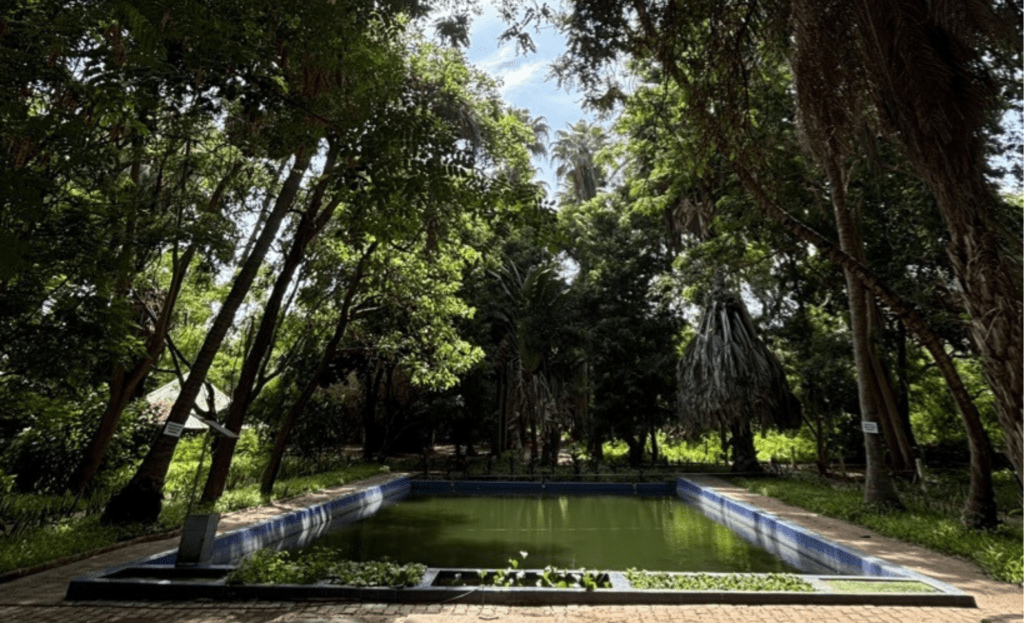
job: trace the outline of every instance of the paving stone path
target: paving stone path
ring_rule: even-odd
[[[70,602],[63,600],[68,581],[75,576],[177,547],[177,538],[137,544],[0,584],[0,623],[205,623],[472,623],[483,620],[504,623],[559,623],[568,621],[590,623],[653,623],[657,622],[786,623],[1007,623],[1024,621],[1024,593],[1019,586],[988,580],[974,564],[890,539],[845,522],[820,516],[741,489],[715,477],[698,477],[704,483],[734,498],[760,507],[832,539],[939,579],[975,596],[978,609],[945,608],[850,606],[736,606],[732,605],[626,606],[550,606],[518,607],[486,605],[407,605],[334,602],[330,601],[276,602]],[[222,532],[392,478],[382,475],[366,481],[223,516],[220,526]]]

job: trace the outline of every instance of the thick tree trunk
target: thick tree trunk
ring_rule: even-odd
[[[858,389],[862,423],[874,423],[877,427],[882,424],[879,412],[879,397],[869,353],[870,343],[867,334],[866,306],[867,302],[862,285],[849,271],[844,271],[850,303],[850,312],[854,354],[857,370]],[[885,451],[881,434],[864,432],[864,438],[866,453],[865,502],[874,505],[892,507],[901,507],[902,505],[889,477],[885,465]]]
[[[1022,455],[1024,451],[1024,432],[1021,427],[1024,410],[1022,372],[1020,274],[1012,276],[999,265],[998,244],[991,233],[978,234],[972,231],[956,231],[954,235],[955,243],[949,246],[950,255],[959,277],[967,308],[971,318],[971,331],[980,347],[985,376],[996,397],[996,412],[1004,434],[1007,454],[1018,476],[1022,476]]]
[[[301,217],[296,233],[270,296],[266,302],[257,334],[247,355],[234,390],[225,425],[228,430],[236,434],[240,433],[249,406],[254,398],[253,388],[262,363],[272,350],[282,303],[309,245],[327,224],[341,200],[340,196],[331,200],[321,213],[325,193],[338,152],[337,146],[332,146],[326,160],[322,175],[306,208]],[[222,437],[216,444],[208,475],[201,498],[202,503],[216,501],[223,493],[227,480],[234,451],[237,444],[237,438]]]
[[[286,214],[294,202],[311,159],[311,148],[297,154],[290,173],[250,255],[246,259],[216,317],[196,358],[187,380],[183,385],[167,419],[168,424],[185,424],[215,356],[234,319],[236,313],[249,290]],[[135,474],[126,486],[111,498],[102,516],[103,522],[116,524],[137,523],[150,524],[158,519],[162,506],[164,481],[179,437],[166,434],[162,428]]]
[[[764,471],[757,457],[757,452],[754,445],[753,432],[748,423],[736,423],[729,425],[730,435],[729,444],[732,450],[733,462],[729,471],[739,473],[760,473]]]
[[[923,1],[894,3],[889,0],[870,0],[851,4],[860,35],[866,39],[861,51],[879,111],[919,176],[932,190],[951,240],[946,248],[963,293],[964,305],[971,318],[971,331],[980,349],[985,377],[996,398],[996,412],[1004,434],[1008,455],[1020,479],[1024,460],[1024,344],[1024,307],[1021,264],[1002,248],[996,195],[985,179],[985,123],[991,100],[987,98],[991,88],[969,63],[969,50],[949,52],[948,26],[937,21],[935,9]],[[919,54],[907,55],[904,47],[908,41],[920,47]],[[892,36],[894,23],[910,29],[900,37]],[[1019,243],[1019,228],[1005,233]],[[920,95],[940,92],[949,93],[949,97]]]

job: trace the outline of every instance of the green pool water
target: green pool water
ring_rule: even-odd
[[[436,567],[500,568],[507,566],[510,558],[520,559],[521,567],[540,568],[550,565],[565,568],[616,569],[638,568],[654,571],[755,572],[795,572],[799,570],[746,541],[677,498],[617,496],[508,497],[475,496],[456,497],[416,495],[379,511],[376,515],[327,534],[312,545],[340,548],[350,559],[362,561],[387,557],[397,562],[419,562]],[[529,552],[525,562],[520,557],[522,551]]]

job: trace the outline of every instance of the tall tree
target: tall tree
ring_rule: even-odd
[[[756,134],[761,112],[752,106],[751,90],[759,85],[756,70],[801,53],[808,62],[792,65],[798,94],[819,84],[821,96],[797,100],[802,115],[821,115],[821,128],[854,137],[868,129],[886,134],[899,147],[935,197],[950,235],[949,255],[957,275],[990,384],[998,398],[998,412],[1012,463],[1020,474],[1022,457],[1022,321],[1020,235],[1005,226],[998,198],[984,178],[992,115],[1003,110],[993,76],[1005,83],[1016,81],[1013,67],[1019,67],[1020,10],[1014,3],[1000,3],[1000,10],[1012,17],[1015,31],[1008,36],[989,3],[929,3],[924,0],[840,2],[686,2],[614,4],[604,0],[577,3],[561,21],[569,36],[569,50],[557,68],[564,78],[579,80],[591,93],[591,102],[607,106],[623,98],[625,91],[602,71],[622,54],[657,58],[661,70],[689,93],[688,111],[706,134],[705,148],[725,152],[753,195],[766,180],[756,165],[761,147],[747,139]],[[531,20],[544,13],[524,13]],[[802,109],[810,101],[816,108]]]
[[[774,181],[764,168],[766,144],[753,140],[766,117],[752,96],[764,83],[762,71],[781,64],[791,50],[789,44],[800,37],[790,37],[789,3],[764,4],[751,2],[727,6],[712,2],[670,3],[664,6],[641,2],[613,9],[600,0],[575,4],[572,13],[563,21],[570,35],[570,52],[561,61],[562,76],[578,78],[592,93],[591,101],[605,105],[622,98],[624,92],[600,70],[622,53],[659,59],[659,70],[687,92],[687,114],[705,138],[699,146],[703,151],[716,150],[728,156],[728,164],[760,207],[809,243],[817,235],[791,221],[793,217],[763,191]],[[961,32],[923,42],[917,37],[903,37],[900,28],[883,32],[846,22],[840,27],[846,37],[862,37],[865,48],[881,42],[880,51],[893,44],[907,45],[907,59],[926,58],[929,46],[948,44],[960,51],[932,67],[978,57],[959,37],[976,22],[973,17],[962,23],[954,19],[928,32],[937,33],[949,26]],[[888,293],[882,294],[877,279],[858,262],[837,248],[828,253],[848,267],[915,331],[919,338],[937,353],[941,348],[914,312]],[[1020,408],[1009,397],[1021,395],[1010,372],[1001,376],[1005,391],[996,390],[1004,397],[1002,413],[1017,412],[1014,423],[1001,416],[1011,454],[1020,456],[1013,438],[1020,439]],[[919,119],[908,98],[876,90],[875,108],[888,107],[885,115],[894,114]],[[1006,297],[998,313],[990,307],[987,314],[1020,316],[1019,287],[997,287]],[[1008,347],[1019,352],[1019,321],[1009,330]],[[872,90],[899,82],[895,77],[878,74]],[[946,65],[951,74],[973,81],[964,66]],[[824,46],[822,52],[838,60],[843,46]],[[985,133],[977,125],[972,145],[983,146]],[[956,394],[955,372],[950,364],[949,383]],[[803,3],[812,13],[827,5]],[[923,14],[913,23],[915,28],[931,19]],[[923,46],[920,58],[913,55],[913,46]],[[933,145],[930,154],[943,151],[942,145]],[[873,115],[863,114],[849,119],[867,120]],[[887,22],[891,25],[903,24],[902,17]],[[989,283],[1003,283],[1007,273]],[[984,70],[984,63],[974,63],[971,67]],[[947,172],[946,179],[958,179],[955,173]],[[985,355],[990,367],[997,358]],[[1005,57],[994,46],[994,57]],[[922,67],[923,77],[934,76]],[[937,95],[927,99],[937,105]],[[941,118],[949,112],[935,111]],[[990,265],[1005,265],[1001,259]],[[986,315],[975,309],[975,317]],[[999,235],[987,239],[998,241]]]
[[[856,135],[872,124],[896,141],[923,181],[930,187],[950,234],[949,256],[961,286],[965,308],[972,318],[972,332],[984,359],[986,377],[998,398],[997,410],[1006,438],[1008,453],[1019,475],[1024,461],[1021,420],[1024,415],[1024,373],[1021,369],[1024,310],[1022,299],[1019,231],[1006,231],[999,213],[1000,200],[985,177],[986,138],[996,95],[992,74],[992,56],[1007,46],[991,4],[980,2],[968,5],[936,4],[918,0],[891,2],[868,0],[850,3],[794,2],[794,71],[800,112],[829,133],[815,132],[811,140],[817,144],[827,143],[836,135]],[[1017,9],[1016,55],[1019,69],[1020,15]],[[855,97],[835,97],[841,91]]]
[[[282,12],[279,7],[270,13],[275,19],[242,19],[242,32],[230,31],[239,38],[226,40],[225,45],[246,47],[247,42],[260,43],[252,51],[259,59],[264,73],[246,82],[257,88],[246,89],[232,119],[237,130],[261,128],[270,156],[293,156],[293,165],[244,262],[222,304],[167,420],[169,425],[182,424],[187,417],[217,353],[284,220],[298,198],[309,167],[331,129],[345,126],[345,118],[359,110],[361,102],[351,96],[355,91],[371,87],[364,72],[372,70],[374,60],[402,35],[401,15],[411,7],[401,2],[378,9],[356,2],[296,6]],[[129,484],[111,499],[104,513],[104,521],[118,523],[155,520],[160,512],[163,482],[178,438],[171,434],[160,434]],[[231,6],[217,4],[210,9],[214,20],[236,12]],[[237,83],[233,91],[225,86],[224,95],[238,93]],[[237,141],[246,137],[239,131]]]

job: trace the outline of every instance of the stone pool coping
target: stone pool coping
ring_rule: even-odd
[[[482,482],[478,481],[413,481],[403,475],[387,482],[222,534],[215,541],[213,563],[183,570],[174,566],[176,550],[171,550],[71,579],[65,598],[69,600],[187,600],[203,598],[221,600],[276,600],[331,599],[385,603],[596,604],[728,604],[883,605],[976,607],[974,597],[935,579],[834,542],[776,516],[718,493],[715,489],[680,477],[673,483]],[[191,571],[201,574],[220,573],[232,568],[225,563],[287,538],[301,544],[318,536],[333,519],[350,515],[353,519],[372,514],[388,498],[411,492],[469,494],[513,493],[671,495],[673,491],[683,499],[695,504],[714,520],[790,548],[862,569],[864,574],[794,574],[813,585],[816,592],[674,591],[633,589],[620,571],[608,571],[614,588],[589,591],[582,589],[544,589],[529,587],[439,587],[429,586],[439,572],[461,570],[430,568],[419,585],[405,588],[364,588],[327,585],[227,585],[221,576],[208,582],[177,581],[172,577]],[[820,580],[837,578],[853,580],[915,580],[935,588],[934,593],[851,593],[834,591]],[[114,577],[145,573],[155,578]]]

